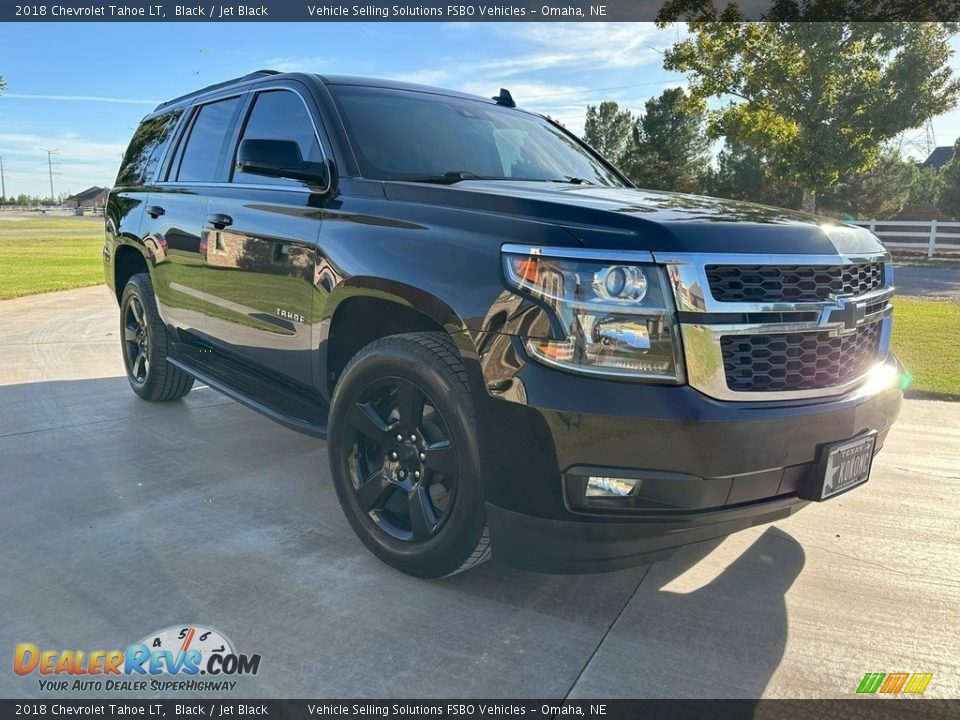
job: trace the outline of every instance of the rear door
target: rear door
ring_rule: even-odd
[[[319,317],[315,310],[314,268],[321,221],[321,211],[310,189],[300,181],[245,174],[234,169],[237,148],[242,139],[291,140],[297,142],[303,160],[322,161],[323,154],[307,96],[292,85],[263,88],[251,94],[228,154],[229,182],[211,189],[201,240],[206,249],[203,284],[206,300],[221,311],[208,317],[207,335],[218,348],[238,358],[303,384],[312,384],[311,362],[313,346],[312,323]]]
[[[240,95],[201,103],[193,107],[176,146],[163,171],[162,180],[152,189],[147,201],[143,223],[158,248],[154,275],[155,291],[161,316],[170,327],[201,335],[205,333],[208,313],[215,311],[203,298],[202,275],[205,249],[201,232],[208,202],[207,197],[211,184],[223,180],[225,154],[230,135],[242,104]]]

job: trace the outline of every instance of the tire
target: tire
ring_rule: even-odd
[[[165,325],[158,314],[155,297],[149,275],[144,272],[132,276],[123,290],[120,303],[120,335],[123,358],[128,380],[135,393],[142,398],[152,402],[177,400],[185,396],[193,386],[194,378],[168,362],[169,339]]]
[[[455,346],[446,334],[423,332],[384,337],[365,346],[348,364],[336,385],[331,405],[328,444],[331,471],[338,498],[350,524],[364,545],[381,560],[406,573],[417,577],[434,578],[460,573],[490,558],[490,547],[481,486],[474,411],[466,373]]]

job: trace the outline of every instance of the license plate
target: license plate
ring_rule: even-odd
[[[820,499],[824,500],[863,483],[868,480],[872,463],[876,438],[876,433],[871,434],[828,447],[825,474],[822,485]]]

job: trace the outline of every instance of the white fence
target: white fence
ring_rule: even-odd
[[[877,220],[869,220],[855,221],[853,224],[868,228],[877,235],[886,247],[926,251],[927,258],[933,258],[938,250],[945,251],[960,251],[960,222],[946,222],[934,220],[929,221]],[[899,238],[910,239],[905,242]]]

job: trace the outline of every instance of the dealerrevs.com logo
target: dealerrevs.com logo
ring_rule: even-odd
[[[73,650],[42,649],[34,643],[19,643],[14,650],[14,672],[21,676],[38,675],[39,690],[52,692],[65,691],[233,691],[238,683],[234,677],[256,675],[260,668],[261,654],[237,654],[232,644],[222,633],[212,629],[194,625],[171,626],[152,634],[122,650]]]

